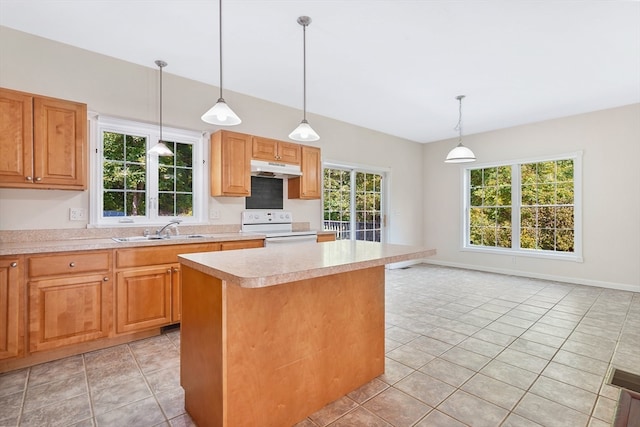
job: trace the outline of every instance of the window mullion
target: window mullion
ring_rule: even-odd
[[[520,249],[520,235],[521,213],[521,180],[520,165],[516,164],[511,166],[512,194],[511,193],[512,214],[511,218],[512,222],[512,249]]]
[[[147,154],[147,190],[146,192],[147,196],[148,218],[153,221],[158,219],[158,189],[159,165],[158,156]],[[153,143],[149,142],[149,148],[155,145],[159,142],[158,136],[154,135],[149,140],[153,139]]]

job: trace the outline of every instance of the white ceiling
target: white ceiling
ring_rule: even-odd
[[[463,104],[464,130],[467,134],[640,102],[640,1],[578,1],[316,0],[223,0],[224,88],[302,110],[302,28],[295,20],[305,14],[314,20],[307,30],[307,111],[415,141],[428,142],[457,136],[454,128],[458,119],[458,94],[466,94]],[[153,68],[156,58],[168,61],[167,72],[218,86],[218,1],[206,0],[0,0],[0,25],[20,30]]]

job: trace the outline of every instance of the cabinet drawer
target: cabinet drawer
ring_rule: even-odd
[[[221,244],[221,250],[225,251],[226,250],[248,249],[251,248],[259,248],[264,247],[264,240],[260,239],[261,240],[243,240],[223,242]]]
[[[38,277],[93,272],[106,271],[110,269],[111,261],[111,257],[110,252],[96,252],[66,253],[53,255],[33,256],[29,258],[28,269],[28,274],[30,278]]]
[[[220,243],[204,243],[200,244],[173,245],[158,247],[149,247],[122,249],[116,250],[116,269],[163,264],[169,264],[178,262],[177,256],[180,254],[200,252],[208,252],[220,250]]]

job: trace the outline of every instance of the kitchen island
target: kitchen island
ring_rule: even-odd
[[[212,252],[181,255],[182,273],[181,382],[185,392],[185,408],[198,426],[272,426],[276,427],[291,426],[333,401],[367,383],[384,372],[384,301],[385,265],[434,255],[435,251],[419,247],[363,242],[338,241],[333,242],[252,249],[230,252]]]

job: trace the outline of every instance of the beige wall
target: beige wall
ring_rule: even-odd
[[[90,110],[101,114],[154,123],[158,122],[158,68],[153,64],[143,67],[33,36],[0,26],[0,86],[87,103]],[[354,126],[324,117],[308,114],[310,123],[321,136],[319,144],[324,159],[391,169],[390,203],[394,208],[389,231],[390,242],[420,245],[422,238],[422,221],[420,215],[423,203],[421,145],[416,143]],[[89,208],[89,192],[0,189],[0,230],[60,228],[84,228],[86,223],[68,221],[70,207]],[[193,130],[214,132],[216,127],[201,122],[200,117],[217,98],[218,88],[171,75],[171,58],[157,58],[166,60],[169,64],[164,70],[163,95],[163,120],[165,125]],[[285,140],[301,118],[302,111],[225,90],[225,98],[244,122],[232,130]],[[213,224],[237,224],[244,206],[244,198],[209,198],[209,208],[221,212],[220,220],[209,220]],[[321,228],[321,202],[285,200],[285,209],[292,210],[296,221],[309,221],[313,228]]]
[[[425,183],[425,245],[439,249],[434,262],[451,265],[612,287],[640,291],[640,169],[637,162],[640,157],[640,104],[633,105],[468,136],[464,137],[464,143],[474,151],[480,163],[531,158],[583,150],[583,263],[460,251],[461,166],[442,163],[447,153],[456,143],[455,139],[424,145]]]

